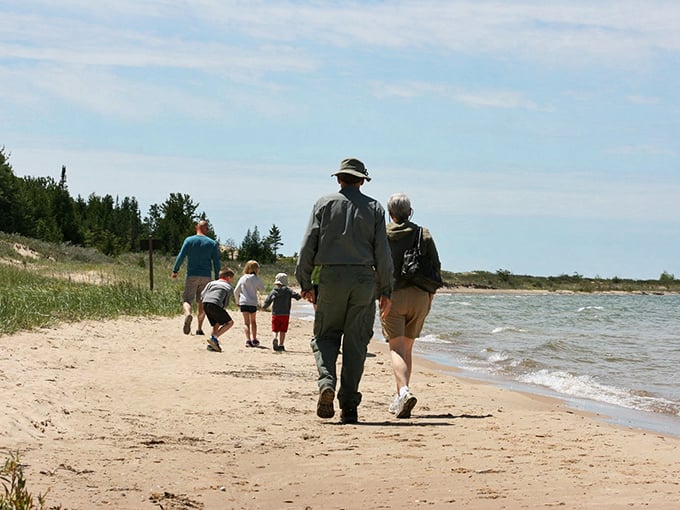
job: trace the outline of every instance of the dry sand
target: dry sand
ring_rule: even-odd
[[[128,318],[101,323],[87,322],[0,337],[0,385],[4,412],[0,418],[0,451],[6,458],[11,450],[20,452],[31,493],[48,492],[47,503],[70,509],[248,509],[509,508],[680,508],[680,439],[608,424],[596,417],[573,411],[561,402],[511,391],[445,374],[433,365],[417,360],[411,387],[419,399],[411,420],[398,420],[387,412],[394,386],[385,343],[372,341],[361,388],[364,396],[358,425],[341,425],[337,418],[323,421],[315,416],[316,371],[309,347],[312,323],[293,319],[284,354],[273,353],[268,341],[259,349],[245,349],[239,322],[223,339],[224,353],[206,352],[204,337],[182,335],[180,317],[169,319]],[[268,338],[270,314],[260,313],[260,338]]]

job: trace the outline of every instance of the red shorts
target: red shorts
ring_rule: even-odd
[[[290,317],[287,315],[272,315],[272,332],[288,332],[289,321]]]

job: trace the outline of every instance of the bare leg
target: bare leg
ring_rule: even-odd
[[[283,345],[285,341],[286,334],[287,333],[282,331],[278,333],[277,334],[279,338],[279,345]]]
[[[188,302],[184,301],[182,305],[184,314],[185,316],[193,314],[192,313],[192,304]]]
[[[243,317],[245,326],[244,325],[244,330],[246,337],[247,340],[252,340],[251,331],[250,313],[248,312],[242,312]]]
[[[414,339],[403,336],[389,339],[389,343],[393,370],[398,394],[400,389],[405,386],[409,386],[412,367],[412,350],[414,343]]]
[[[205,318],[205,314],[203,304],[201,301],[198,301],[198,315],[197,313],[198,321],[198,330],[202,330],[202,326]]]
[[[234,325],[234,321],[232,320],[225,324],[220,326],[218,324],[213,330],[213,335],[219,338],[220,336],[226,332]]]
[[[256,316],[256,312],[254,312],[250,314],[250,330],[252,334],[252,339],[257,339],[257,329]]]

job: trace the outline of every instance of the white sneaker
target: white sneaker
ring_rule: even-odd
[[[395,414],[398,408],[399,400],[399,396],[397,393],[394,398],[392,402],[390,404],[388,409],[391,414]]]
[[[395,414],[396,418],[411,418],[411,412],[417,402],[416,397],[408,391],[398,398]]]

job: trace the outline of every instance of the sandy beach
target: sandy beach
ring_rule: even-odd
[[[339,416],[327,421],[316,418],[316,371],[309,347],[311,322],[293,319],[286,343],[288,353],[274,353],[268,340],[259,349],[245,349],[239,321],[222,339],[224,353],[206,352],[204,337],[182,335],[180,316],[170,319],[125,318],[113,321],[69,324],[0,338],[0,384],[4,411],[0,417],[0,449],[6,458],[12,450],[20,452],[31,493],[48,492],[48,506],[61,505],[67,509],[318,509],[439,508],[507,509],[522,508],[680,508],[680,438],[614,426],[597,417],[571,410],[561,401],[528,395],[462,378],[418,359],[411,387],[419,400],[410,420],[398,420],[386,411],[394,388],[386,344],[373,340],[362,385],[363,398],[358,425],[340,425]],[[260,339],[269,339],[269,313],[259,313]]]

